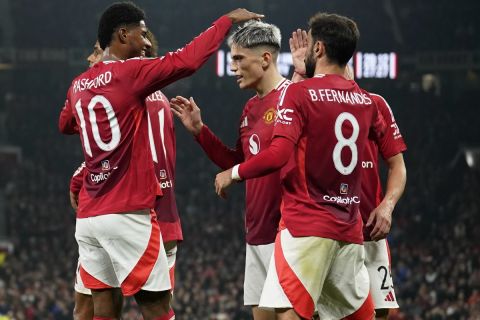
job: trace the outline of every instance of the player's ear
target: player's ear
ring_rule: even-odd
[[[269,65],[273,60],[273,56],[271,52],[265,51],[262,55],[262,63],[261,63],[263,68],[267,68]]]
[[[322,56],[323,55],[325,51],[325,47],[322,41],[317,40],[314,45],[313,52],[314,50],[314,55],[318,58]]]
[[[120,43],[125,44],[127,41],[127,36],[128,32],[127,28],[121,27],[120,29],[119,27],[116,33],[116,34],[120,42]]]

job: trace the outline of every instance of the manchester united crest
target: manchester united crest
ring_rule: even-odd
[[[270,108],[264,113],[263,118],[264,122],[267,124],[272,124],[275,119],[276,112],[275,108]]]

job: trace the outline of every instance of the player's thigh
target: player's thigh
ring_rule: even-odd
[[[273,252],[274,244],[255,245],[251,245],[247,243],[246,246],[245,271],[244,284],[244,304],[255,306],[259,304],[261,294],[266,278],[269,265]]]
[[[324,284],[323,291],[318,302],[318,310],[320,319],[338,319],[346,317],[353,314],[360,309],[365,310],[373,316],[373,306],[369,297],[369,279],[367,270],[364,264],[364,250],[363,245],[347,243],[342,243],[338,251],[332,264]],[[369,305],[364,307],[366,300]]]
[[[76,291],[74,295],[74,301],[75,303],[74,307],[73,316],[75,320],[91,320],[93,317],[93,313],[94,311],[93,306],[93,302],[91,294],[86,294],[80,293]]]
[[[169,290],[165,291],[153,291],[139,290],[134,296],[135,299],[144,317],[147,315],[159,315],[168,313],[170,309],[171,294]]]
[[[177,241],[171,241],[164,243],[165,250],[167,258],[167,262],[169,271],[169,275],[171,284],[171,290],[173,293],[175,282],[175,275],[176,257],[178,248],[177,245]]]
[[[165,291],[171,288],[167,259],[162,240],[159,227],[155,215],[144,211],[128,213],[101,216],[97,224],[98,232],[102,234],[98,240],[108,253],[114,267],[117,278],[123,293],[125,296],[133,295],[140,290],[155,291]]]
[[[91,301],[91,290],[85,287],[85,286],[81,277],[80,272],[81,265],[80,264],[80,259],[77,264],[74,287],[75,292],[84,295],[89,296]]]
[[[113,318],[119,318],[121,311],[122,294],[119,288],[110,288],[108,289],[92,289],[92,297],[94,309],[94,315],[98,317]]]
[[[364,243],[365,251],[365,263],[370,279],[370,290],[375,307],[375,309],[390,309],[399,307],[396,298],[391,273],[390,256],[387,241],[384,239],[379,241],[369,241]],[[377,313],[380,313],[385,311],[380,311]]]
[[[292,308],[303,317],[309,319],[313,315],[315,304],[321,295],[324,282],[339,246],[338,241],[317,237],[294,237],[289,233],[287,229],[280,231],[275,242],[275,246],[261,298],[260,306],[278,309]]]

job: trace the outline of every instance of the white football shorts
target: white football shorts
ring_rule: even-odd
[[[267,274],[270,261],[273,253],[274,243],[262,245],[251,245],[247,243],[246,246],[245,272],[244,283],[244,305],[249,305],[254,306],[259,305],[261,295]]]
[[[156,220],[156,216],[153,210],[149,212],[145,210],[136,212],[103,215],[81,219],[77,219],[75,236],[79,247],[79,256],[80,264],[79,273],[85,287],[91,289],[115,288],[120,287],[124,296],[132,296],[140,290],[153,291],[165,291],[171,288],[167,258],[163,245],[160,229]]]
[[[399,308],[395,294],[391,272],[391,265],[389,249],[386,239],[383,239],[376,242],[374,241],[368,241],[364,242],[365,254],[365,262],[370,278],[370,290],[373,300],[376,309],[392,309]]]
[[[340,319],[348,316],[348,319],[372,319],[374,315],[373,303],[369,294],[369,282],[368,273],[364,264],[364,250],[362,245],[347,243],[319,237],[293,237],[287,229],[283,229],[278,233],[273,254],[260,301],[260,307],[273,308],[293,308],[297,314],[306,319],[311,319],[316,306],[321,320]]]

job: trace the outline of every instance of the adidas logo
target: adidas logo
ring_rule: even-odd
[[[247,127],[248,125],[248,121],[246,116],[242,121],[240,127],[241,128]]]
[[[385,299],[385,301],[389,301],[390,302],[395,301],[395,297],[392,291],[390,291],[387,295]]]

